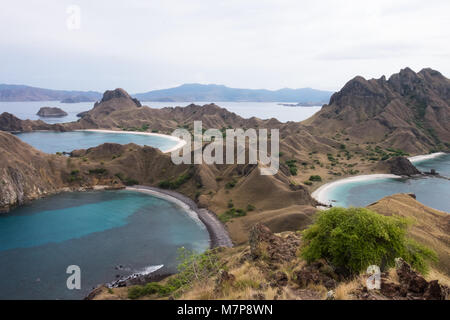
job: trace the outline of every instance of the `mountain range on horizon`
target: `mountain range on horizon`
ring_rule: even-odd
[[[197,101],[211,101],[256,102],[297,102],[311,105],[312,104],[322,105],[328,102],[333,92],[308,88],[303,88],[295,89],[285,88],[277,90],[231,88],[224,85],[190,83],[192,84],[184,84],[176,87],[133,94],[132,96],[142,101],[176,102]],[[92,102],[100,100],[103,93],[95,91],[83,91],[55,90],[22,85],[0,84],[0,101],[8,102],[21,101],[50,101],[57,100],[63,103]]]

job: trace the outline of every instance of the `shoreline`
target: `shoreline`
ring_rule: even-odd
[[[215,214],[208,210],[203,208],[198,208],[197,204],[193,200],[186,196],[176,192],[172,191],[149,186],[136,185],[124,188],[127,190],[146,193],[165,200],[169,201],[178,205],[185,209],[189,215],[203,225],[206,229],[209,235],[210,241],[210,248],[221,247],[232,247],[233,244],[225,227],[217,218]]]
[[[311,196],[320,203],[327,205],[331,205],[331,200],[327,196],[331,188],[333,188],[339,185],[344,184],[351,182],[358,182],[374,180],[381,179],[397,179],[402,177],[397,175],[391,174],[370,174],[366,175],[359,175],[357,176],[344,178],[329,182],[321,186],[317,189],[311,193]],[[438,152],[430,154],[413,156],[407,158],[412,164],[419,162],[436,158],[448,154],[443,152]]]
[[[349,177],[329,182],[321,186],[313,192],[311,194],[312,197],[320,203],[330,205],[331,200],[327,196],[331,188],[333,188],[339,185],[345,184],[351,182],[358,182],[374,180],[383,179],[398,179],[403,177],[397,175],[391,174],[370,174],[368,175],[360,175],[352,177]]]
[[[434,153],[425,155],[420,155],[409,157],[408,158],[408,159],[411,163],[420,162],[422,161],[431,159],[445,155],[447,154],[443,152],[436,152],[438,153]]]
[[[95,132],[104,133],[129,134],[140,135],[155,136],[168,139],[177,142],[177,144],[173,147],[169,149],[164,150],[160,150],[164,153],[169,153],[177,150],[183,147],[186,143],[187,142],[183,140],[173,136],[164,134],[148,132],[132,131],[121,131],[117,130],[101,129],[77,129],[76,131]]]

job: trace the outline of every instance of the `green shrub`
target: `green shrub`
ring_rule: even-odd
[[[321,182],[322,180],[321,176],[317,175],[313,175],[311,176],[310,176],[309,180],[312,181],[316,181]]]
[[[125,178],[127,179],[123,180],[123,183],[127,186],[138,185],[139,183],[140,182],[136,180],[131,178]]]
[[[237,183],[237,180],[235,179],[231,180],[233,181],[228,182],[225,186],[226,189],[229,189],[234,188]]]
[[[165,287],[165,286],[155,282],[150,282],[143,286],[139,286],[131,287],[128,291],[128,297],[131,299],[136,299],[143,296],[147,295],[156,294],[163,295],[167,294],[168,288]]]
[[[290,160],[287,160],[286,163],[287,167],[288,166],[290,173],[292,176],[296,176],[298,171],[296,163],[297,161],[294,159]]]
[[[182,174],[177,177],[176,179],[172,180],[164,180],[159,183],[159,187],[166,189],[176,189],[189,180],[192,176],[192,174],[190,173],[185,173],[187,174]]]
[[[152,282],[142,286],[135,286],[128,289],[128,298],[135,299],[148,295],[156,294],[159,296],[166,296],[173,293],[179,289],[189,287],[193,281],[201,281],[209,278],[213,275],[217,274],[220,268],[219,260],[214,250],[208,250],[203,253],[198,254],[183,247],[178,249],[178,255],[177,259],[179,262],[177,269],[178,269],[178,273],[172,277],[164,284]]]
[[[242,209],[237,209],[233,207],[222,214],[221,214],[218,216],[219,220],[225,223],[232,219],[233,218],[245,216],[247,214],[246,210]]]
[[[256,208],[254,205],[250,204],[248,204],[247,207],[247,211],[254,211]]]
[[[313,184],[311,181],[304,181],[304,184],[310,186]]]
[[[433,251],[422,246],[407,237],[407,230],[408,224],[406,220],[398,217],[384,216],[365,208],[332,208],[320,213],[315,223],[302,233],[304,242],[301,254],[308,263],[322,258],[328,261],[332,266],[342,268],[352,274],[356,274],[364,270],[370,265],[378,265],[383,269],[394,266],[396,257],[401,257],[419,271],[425,273],[428,268],[427,260],[436,260],[437,256]]]
[[[89,174],[106,174],[107,172],[108,171],[104,168],[97,168],[95,169],[89,169]]]

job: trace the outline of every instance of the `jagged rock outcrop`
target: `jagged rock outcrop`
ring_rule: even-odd
[[[448,298],[450,291],[446,285],[440,284],[438,280],[427,281],[425,278],[412,269],[410,265],[400,258],[396,259],[396,273],[399,281],[392,281],[387,273],[382,273],[380,281],[380,290],[369,290],[365,287],[361,288],[357,295],[362,299],[369,300],[377,300],[385,298],[400,300],[445,300]]]
[[[250,255],[252,259],[262,259],[266,260],[270,263],[281,263],[289,261],[295,258],[300,242],[299,238],[291,235],[286,238],[283,238],[272,233],[268,227],[260,223],[258,223],[251,229],[249,238],[250,250]]]
[[[327,264],[324,260],[319,260],[303,267],[303,268],[294,272],[295,282],[301,287],[306,287],[310,285],[321,285],[325,286],[329,290],[335,288],[337,284],[337,280],[341,278],[335,273],[332,267]]]
[[[434,148],[448,149],[450,145],[450,93],[450,81],[437,71],[430,69],[424,69],[417,73],[406,67],[398,73],[393,75],[387,81],[384,76],[379,79],[366,80],[359,76],[351,80],[338,92],[331,97],[329,105],[325,105],[320,112],[304,122],[314,133],[333,135],[339,132],[343,132],[354,141],[363,142],[368,141],[382,144],[384,146],[403,150],[410,153],[425,153]]]
[[[392,174],[403,176],[411,176],[416,175],[422,173],[405,157],[398,156],[384,161],[380,163],[379,167],[387,167],[388,172]]]
[[[104,102],[115,99],[124,99],[131,100],[135,103],[137,107],[141,107],[141,105],[140,101],[135,98],[132,98],[124,89],[120,88],[113,90],[107,90],[104,94],[102,98],[101,102]]]
[[[69,115],[65,111],[57,107],[41,107],[37,113],[38,116],[43,117],[63,117]]]
[[[37,151],[10,134],[4,132],[0,132],[0,212],[8,211],[10,207],[22,204],[34,199],[56,192],[61,189],[64,185],[63,177],[64,159],[55,155],[50,155]]]

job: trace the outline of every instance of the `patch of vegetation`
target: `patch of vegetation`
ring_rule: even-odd
[[[288,166],[290,173],[292,176],[296,176],[298,171],[297,165],[296,164],[297,160],[293,159],[285,161],[287,166]]]
[[[237,183],[237,180],[233,178],[232,181],[228,182],[225,186],[226,189],[229,189],[234,188]]]
[[[107,173],[107,170],[104,168],[97,168],[93,169],[89,169],[89,174],[98,174],[103,175]]]
[[[70,182],[72,182],[80,180],[82,178],[79,175],[80,171],[77,169],[70,171],[69,183]]]
[[[246,210],[242,209],[237,209],[233,207],[222,214],[221,213],[218,217],[221,222],[225,223],[234,218],[245,216],[247,214]]]
[[[311,177],[310,175],[309,181],[314,181],[312,182],[318,181],[316,182],[321,182],[322,180],[321,176],[317,175],[312,175]]]
[[[310,181],[304,181],[304,184],[310,186],[314,183]]]
[[[248,204],[247,207],[247,209],[246,209],[248,212],[253,211],[257,208],[253,205],[252,204]]]
[[[126,179],[121,181],[127,186],[138,185],[139,183],[139,181],[135,179],[131,178],[126,178]]]
[[[327,260],[331,265],[337,268],[342,268],[353,275],[365,270],[370,265],[378,265],[384,270],[395,265],[395,258],[401,257],[420,272],[425,273],[428,269],[428,261],[437,261],[436,253],[407,237],[407,228],[409,223],[406,219],[392,216],[383,216],[365,208],[332,208],[320,213],[317,220],[313,225],[303,232],[304,243],[301,254],[309,263],[323,258]]]
[[[120,127],[119,125],[119,128],[122,128],[123,131],[131,131],[144,132],[148,130],[149,129],[149,125],[148,124],[144,124],[140,127]]]
[[[203,253],[198,254],[183,247],[178,250],[178,259],[179,263],[178,267],[178,273],[172,277],[164,284],[154,282],[141,286],[135,286],[128,289],[128,298],[135,299],[148,295],[156,294],[159,296],[167,296],[171,294],[175,295],[177,290],[181,290],[190,286],[192,282],[207,279],[218,272],[220,268],[219,260],[215,250],[208,250]]]
[[[158,186],[165,189],[176,189],[189,180],[192,176],[192,174],[190,173],[186,173],[178,176],[176,179],[172,180],[164,180],[159,183]]]

